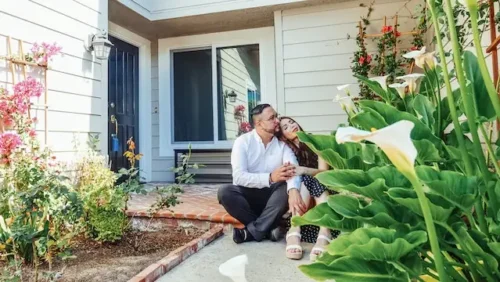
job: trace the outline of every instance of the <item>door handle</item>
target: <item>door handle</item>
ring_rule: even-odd
[[[115,108],[115,105],[113,101],[110,105],[111,108]]]

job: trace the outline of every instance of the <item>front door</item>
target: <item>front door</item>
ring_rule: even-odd
[[[108,147],[112,170],[117,171],[121,168],[129,168],[127,160],[123,155],[127,148],[127,140],[132,136],[136,146],[135,153],[139,153],[139,130],[138,126],[139,108],[139,89],[138,76],[139,51],[138,47],[129,44],[109,35],[109,39],[114,45],[111,50],[108,65],[108,122],[109,126]]]

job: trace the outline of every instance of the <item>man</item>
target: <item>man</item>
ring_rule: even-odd
[[[233,228],[233,239],[236,244],[254,240],[259,241],[267,237],[274,241],[278,240],[278,223],[288,208],[298,214],[302,214],[306,211],[306,207],[300,195],[300,187],[301,181],[300,177],[295,175],[294,165],[298,165],[296,157],[291,149],[284,143],[278,140],[274,135],[279,123],[275,110],[268,104],[260,104],[250,111],[255,129],[237,138],[234,143],[231,156],[231,161],[233,172],[233,185],[227,185],[220,188],[218,192],[219,203],[223,205],[228,213],[246,226],[242,229]]]

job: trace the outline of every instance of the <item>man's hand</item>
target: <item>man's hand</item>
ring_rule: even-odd
[[[294,215],[303,215],[307,210],[307,208],[302,198],[298,189],[291,189],[289,192],[288,200],[289,204],[289,208],[293,216]]]
[[[295,175],[304,175],[309,174],[308,171],[309,169],[308,168],[303,166],[293,165],[295,170]]]
[[[273,183],[278,182],[285,181],[295,176],[295,167],[291,164],[287,163],[274,170],[271,175],[271,180]]]

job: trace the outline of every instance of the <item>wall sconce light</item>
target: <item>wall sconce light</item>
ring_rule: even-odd
[[[94,51],[96,58],[103,60],[107,60],[109,57],[111,47],[114,46],[108,39],[107,37],[107,33],[104,29],[97,34],[91,34],[89,35],[87,43],[85,45],[85,49],[90,52]]]
[[[227,89],[225,93],[225,98],[229,98],[229,100],[231,103],[235,103],[236,101],[237,94],[236,94],[233,89],[232,91],[228,93]]]

